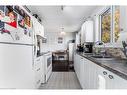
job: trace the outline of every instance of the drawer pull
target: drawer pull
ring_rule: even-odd
[[[39,61],[40,61],[40,59],[36,60]]]
[[[102,74],[107,75],[107,72],[105,71],[102,72],[104,73]]]
[[[39,80],[35,83],[39,84],[40,82],[40,80]]]
[[[111,79],[113,79],[115,78],[111,75],[109,75],[110,80]]]
[[[41,69],[39,68],[36,70],[39,71]]]

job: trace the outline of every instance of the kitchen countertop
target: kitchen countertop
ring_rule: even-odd
[[[123,78],[127,80],[127,60],[126,59],[122,59],[110,58],[112,59],[108,58],[95,58],[91,56],[94,54],[87,53],[89,54],[85,53],[78,52],[76,53],[83,57],[89,60],[102,67],[114,73]]]
[[[37,57],[43,56],[44,55],[48,53],[50,53],[50,51],[46,51],[48,52],[43,52],[37,55]]]

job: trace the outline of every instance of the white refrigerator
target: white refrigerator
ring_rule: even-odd
[[[15,27],[10,26],[9,24],[3,23],[4,30],[0,29],[0,88],[5,88],[18,89],[16,88],[24,89],[35,88],[35,77],[33,67],[33,46],[33,36],[32,29],[30,29],[26,30],[20,27],[15,28]],[[2,23],[1,21],[0,23]]]
[[[74,57],[74,47],[75,43],[69,43],[69,61],[73,61]]]

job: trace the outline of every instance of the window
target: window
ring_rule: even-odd
[[[111,7],[106,9],[100,16],[100,22],[101,20],[100,24],[101,28],[100,26],[101,30],[100,28],[101,32],[100,30],[101,34],[101,41],[105,42],[103,43],[117,42],[118,38],[119,38],[120,28],[120,10],[119,6],[113,6]]]
[[[115,6],[114,9],[114,39],[116,43],[118,39],[119,38],[120,30],[120,10],[119,6]]]
[[[110,8],[104,12],[101,16],[101,40],[105,43],[109,43],[111,40],[111,34],[110,36],[111,32],[111,9]]]

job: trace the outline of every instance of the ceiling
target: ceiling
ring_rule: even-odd
[[[99,6],[63,6],[63,10],[62,11],[61,6],[27,6],[31,11],[31,12],[35,14],[35,13],[39,15],[39,16],[42,20],[43,26],[44,24],[45,31],[50,32],[57,32],[61,31],[62,26],[63,27],[65,32],[74,32],[79,30],[81,25],[85,19],[86,18],[92,14]]]

